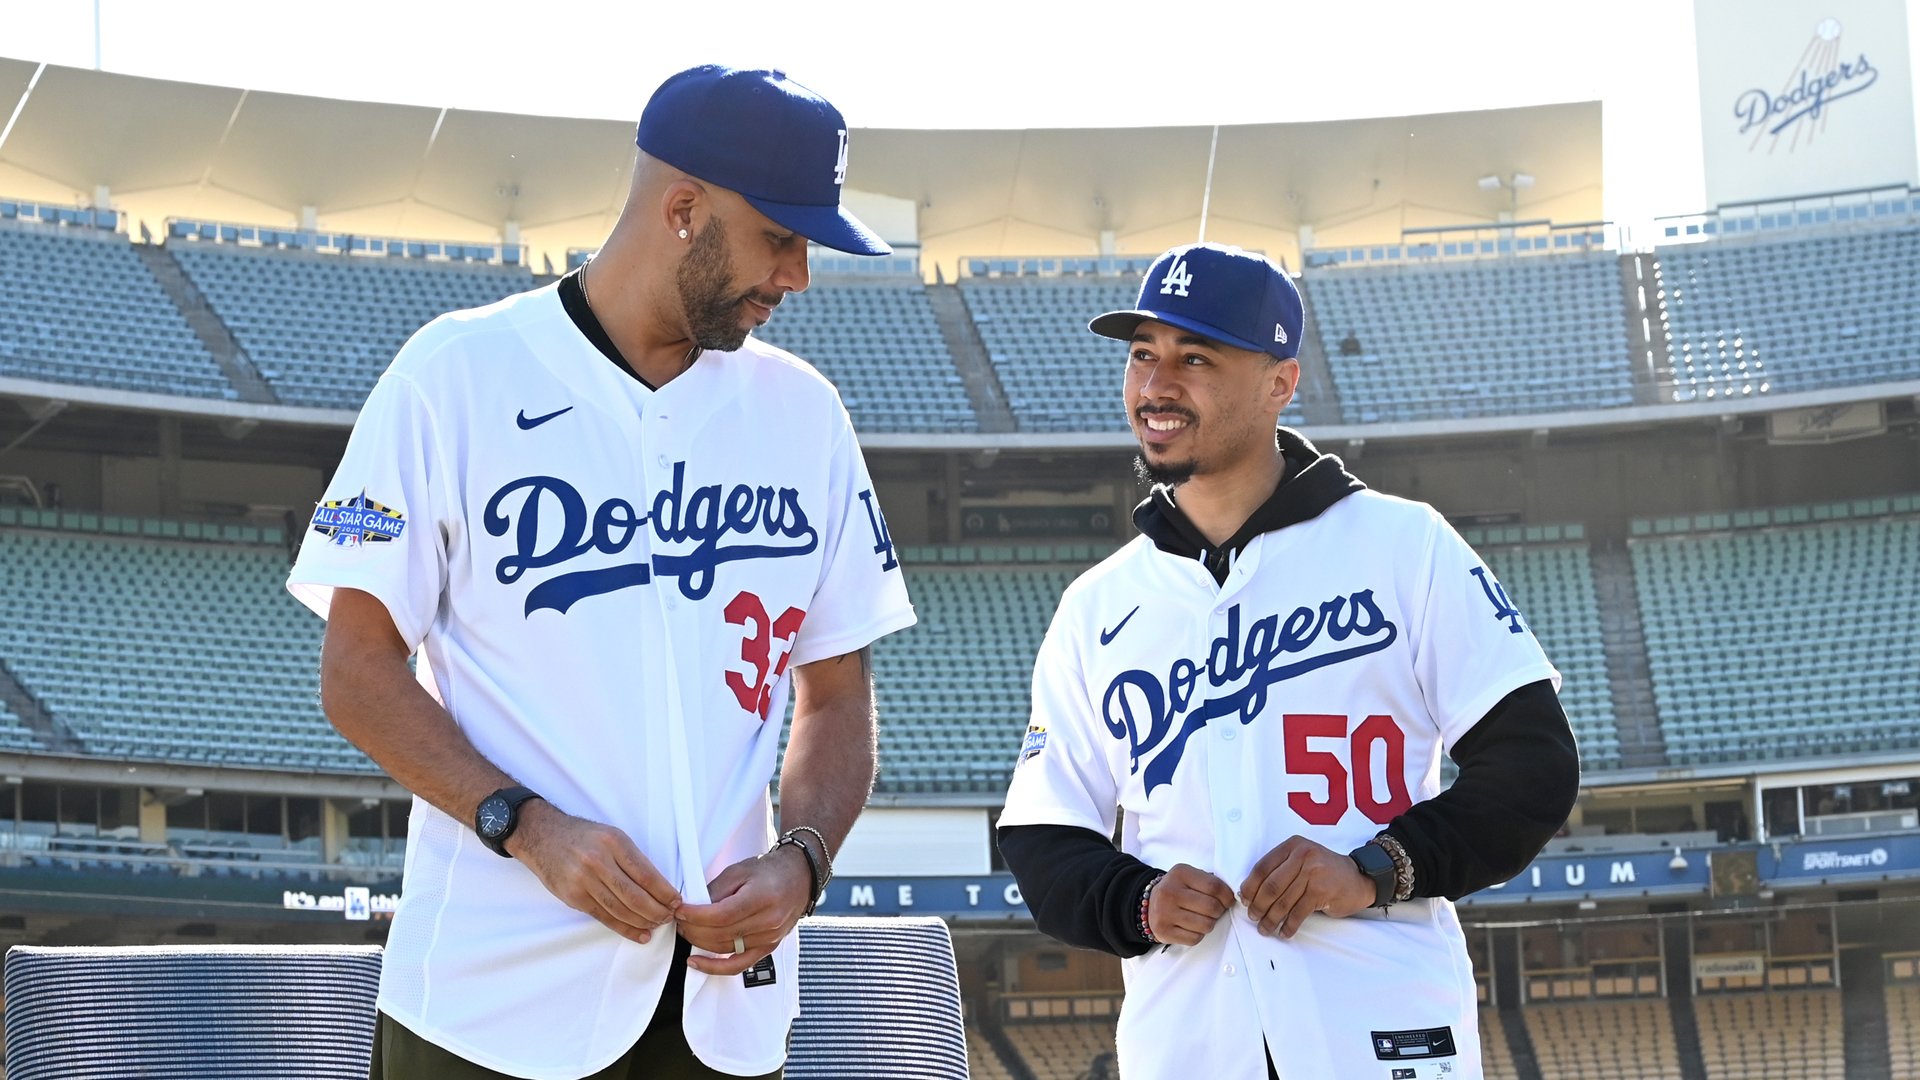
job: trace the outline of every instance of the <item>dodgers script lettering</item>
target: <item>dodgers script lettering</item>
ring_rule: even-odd
[[[1102,715],[1109,734],[1128,743],[1131,772],[1140,772],[1142,759],[1154,754],[1143,775],[1147,795],[1172,780],[1189,738],[1215,717],[1235,717],[1245,726],[1263,711],[1272,685],[1388,648],[1398,637],[1397,627],[1380,610],[1370,589],[1346,596],[1335,596],[1316,607],[1298,607],[1283,620],[1278,614],[1258,618],[1242,634],[1243,618],[1239,603],[1228,609],[1226,633],[1214,639],[1205,658],[1174,660],[1163,680],[1152,672],[1132,668],[1117,675],[1103,694]],[[1333,648],[1284,664],[1283,657],[1307,652],[1323,638],[1337,644],[1357,640],[1343,648]],[[1195,690],[1204,675],[1208,689],[1222,692],[1195,703]]]
[[[484,510],[483,525],[492,536],[514,535],[515,552],[498,560],[494,574],[502,584],[515,584],[528,570],[564,564],[593,552],[614,556],[627,549],[640,529],[650,526],[657,546],[650,560],[553,575],[527,591],[525,614],[545,608],[563,613],[581,599],[648,583],[659,576],[677,578],[679,591],[690,600],[704,599],[713,588],[717,567],[733,561],[803,556],[817,549],[819,536],[801,506],[797,489],[740,484],[728,489],[717,483],[686,490],[684,461],[673,464],[671,485],[656,493],[646,514],[624,499],[608,498],[590,513],[582,495],[566,481],[550,476],[527,477],[508,482],[491,497]],[[543,514],[549,522],[559,514],[558,534],[543,548],[540,542]],[[507,507],[519,495],[517,506]]]

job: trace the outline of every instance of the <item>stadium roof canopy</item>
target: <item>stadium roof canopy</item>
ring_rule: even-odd
[[[548,254],[597,245],[614,220],[632,164],[632,127],[627,123],[361,102],[208,86],[48,65],[26,95],[39,64],[0,57],[0,116],[27,97],[0,150],[0,197],[87,204],[104,185],[116,207],[155,228],[168,216],[288,226],[311,206],[321,229],[472,242],[499,240],[506,221],[518,222],[523,241]],[[1584,102],[1475,112],[1220,128],[1207,235],[1295,258],[1302,225],[1323,246],[1397,241],[1403,229],[1494,222],[1499,214],[1569,223],[1598,220],[1602,207],[1600,103]],[[925,256],[950,268],[957,257],[1097,253],[1104,231],[1118,253],[1153,252],[1196,236],[1205,187],[1210,127],[1013,130],[863,130],[854,135],[849,187],[876,196],[917,232]],[[1515,173],[1533,177],[1532,187],[1511,190]],[[1481,178],[1498,177],[1510,185],[1488,190]]]

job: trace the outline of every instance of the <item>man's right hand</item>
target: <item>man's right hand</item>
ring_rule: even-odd
[[[1153,937],[1159,942],[1189,946],[1197,945],[1235,902],[1233,889],[1220,878],[1182,862],[1174,866],[1152,889],[1149,901],[1148,925]]]
[[[521,805],[518,824],[504,845],[512,856],[526,865],[552,894],[569,906],[591,916],[617,934],[644,945],[650,941],[652,930],[673,921],[682,898],[624,832],[614,827],[565,814],[540,798]]]

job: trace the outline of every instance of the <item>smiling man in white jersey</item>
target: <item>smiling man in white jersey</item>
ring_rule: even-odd
[[[1558,676],[1488,569],[1431,507],[1375,493],[1277,420],[1296,389],[1304,307],[1290,278],[1265,257],[1203,243],[1168,251],[1147,274],[1136,308],[1093,319],[1092,332],[1128,343],[1124,402],[1140,447],[1139,470],[1159,484],[1134,513],[1142,535],[1068,587],[1035,663],[1033,712],[998,829],[1000,847],[1042,932],[1128,958],[1117,1058],[1128,1080],[1195,1076],[1297,1080],[1468,1080],[1481,1076],[1473,975],[1450,900],[1518,874],[1565,820],[1579,789],[1575,744],[1557,698]],[[1439,791],[1440,753],[1461,767],[1455,785]]]
[[[292,591],[328,619],[322,666],[323,705],[336,728],[415,794],[402,901],[387,941],[373,1077],[663,1078],[779,1075],[798,998],[794,927],[824,886],[832,859],[872,788],[875,738],[870,643],[914,622],[891,541],[847,413],[832,385],[799,359],[750,338],[788,293],[806,288],[808,240],[858,254],[886,254],[887,246],[839,206],[849,133],[837,109],[778,72],[700,67],[673,76],[651,98],[638,127],[639,158],[624,212],[596,258],[553,285],[433,321],[406,344],[370,395],[289,580]],[[796,701],[776,838],[768,792],[790,687]]]

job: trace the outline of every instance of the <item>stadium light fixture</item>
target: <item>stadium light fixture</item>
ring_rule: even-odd
[[[1477,182],[1480,189],[1490,193],[1498,190],[1503,186],[1501,178],[1496,175],[1489,175],[1479,178]]]
[[[1676,845],[1673,849],[1673,856],[1668,865],[1670,870],[1677,873],[1687,870],[1690,864],[1680,849]]]

